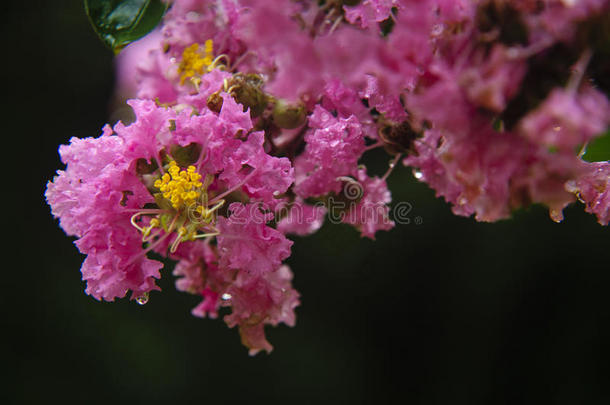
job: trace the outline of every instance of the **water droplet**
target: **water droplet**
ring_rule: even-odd
[[[431,35],[433,36],[437,36],[441,34],[444,30],[444,25],[442,24],[437,24],[433,26],[431,30]]]
[[[564,218],[562,210],[551,209],[549,213],[552,220],[557,223],[560,223]]]
[[[556,126],[552,128],[554,129],[553,130],[556,132],[560,131],[561,130],[561,126]]]
[[[393,160],[389,162],[389,166],[392,170],[395,167],[396,163],[396,162],[397,161]]]
[[[413,174],[416,179],[421,179],[423,178],[423,174],[422,172],[418,170],[415,170],[414,169]]]
[[[232,295],[228,293],[223,293],[225,294],[222,294],[221,298],[222,300],[227,301],[231,299],[232,299]]]
[[[175,57],[171,57],[173,58],[170,58],[170,62],[173,64],[177,62],[176,58]]]
[[[149,293],[147,292],[143,294],[136,297],[135,300],[139,305],[145,305],[149,300]]]

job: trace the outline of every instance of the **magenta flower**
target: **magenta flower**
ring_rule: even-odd
[[[314,111],[309,120],[310,131],[305,135],[306,148],[303,154],[296,162],[296,191],[298,195],[304,198],[311,196],[318,196],[326,194],[332,191],[338,193],[341,187],[341,183],[338,177],[351,174],[355,170],[357,163],[365,148],[364,137],[360,124],[354,115],[347,118],[336,118],[329,112],[320,106],[316,106]]]
[[[572,151],[576,148],[581,147],[595,137],[601,135],[610,124],[610,104],[604,95],[598,91],[588,86],[579,94],[574,91],[561,89],[555,89],[542,104],[523,119],[520,124],[521,133],[533,142],[555,149]]]
[[[355,175],[359,189],[351,191],[362,194],[355,196],[359,199],[349,206],[343,218],[343,222],[354,226],[360,231],[362,236],[375,240],[375,233],[380,230],[389,230],[394,227],[394,223],[389,217],[389,209],[388,205],[391,201],[391,195],[388,189],[384,178],[372,177],[368,177],[365,170],[359,168]],[[349,184],[345,193],[349,198]]]
[[[242,205],[234,202],[229,208],[230,214],[229,218],[220,217],[218,223],[219,234],[217,238],[220,257],[220,264],[223,268],[240,270],[255,275],[260,275],[277,269],[283,260],[289,256],[292,243],[280,232],[266,225],[274,214],[262,212],[256,205]]]
[[[299,303],[299,294],[291,286],[292,272],[285,265],[271,271],[255,274],[227,268],[218,264],[217,249],[205,243],[185,245],[178,250],[173,258],[180,259],[173,274],[181,277],[176,281],[177,289],[202,296],[204,300],[192,310],[194,316],[217,318],[219,307],[229,307],[232,313],[223,318],[229,327],[238,326],[243,344],[249,348],[251,356],[262,350],[271,351],[273,346],[265,339],[264,329],[265,325],[277,326],[280,322],[294,327],[295,319],[294,309]]]
[[[601,225],[607,225],[610,221],[610,162],[598,162],[587,165],[587,170],[581,177],[576,180],[569,181],[566,186],[568,191],[576,194],[579,200],[585,204],[585,211],[596,215]]]
[[[206,298],[203,305],[194,311],[199,315],[216,315],[220,281],[210,285],[214,275],[231,283],[235,299],[262,307],[259,311],[272,311],[271,318],[260,315],[260,327],[240,308],[229,325],[239,324],[243,339],[255,353],[258,344],[270,351],[270,345],[261,341],[262,325],[284,321],[292,324],[295,316],[286,314],[296,306],[296,292],[291,293],[291,304],[284,304],[279,297],[262,296],[263,304],[257,304],[250,284],[255,283],[257,291],[269,282],[268,290],[290,287],[286,270],[281,270],[281,279],[266,274],[276,272],[290,253],[291,242],[280,232],[266,225],[273,215],[259,211],[257,203],[272,206],[278,201],[274,196],[284,193],[295,181],[290,159],[269,156],[263,149],[263,132],[252,132],[251,116],[230,97],[224,94],[224,102],[219,114],[206,110],[166,108],[148,100],[129,101],[136,115],[136,121],[130,125],[116,124],[113,131],[108,125],[100,138],[72,139],[70,145],[60,147],[61,158],[67,166],[48,186],[46,196],[54,214],[68,234],[76,236],[78,249],[87,256],[81,270],[87,285],[86,292],[96,298],[111,301],[132,291],[131,298],[145,303],[150,291],[160,289],[155,285],[162,263],[146,257],[150,250],[179,260],[184,249],[191,252],[203,249],[203,260],[212,278],[204,284],[191,267],[178,265],[176,272],[187,280],[179,282],[178,288],[200,294]],[[239,193],[251,203],[247,205],[231,204],[229,218],[218,214],[226,201]],[[209,241],[216,236],[218,256],[211,263]],[[248,274],[255,282],[237,276],[235,272]],[[283,308],[276,310],[271,307],[276,304]],[[238,294],[248,294],[243,300]]]
[[[291,255],[292,242],[285,235],[308,235],[320,229],[327,214],[332,221],[350,224],[368,239],[396,225],[390,217],[391,194],[386,181],[399,162],[411,167],[416,178],[430,186],[450,204],[454,213],[488,222],[508,218],[514,210],[537,202],[548,207],[552,220],[562,221],[564,208],[579,198],[604,226],[609,223],[608,162],[585,163],[580,157],[591,141],[607,132],[610,121],[604,42],[596,37],[607,21],[610,0],[554,1],[379,0],[347,1],[237,0],[174,0],[158,29],[149,38],[126,48],[118,60],[120,92],[137,96],[129,101],[136,121],[104,127],[100,138],[73,139],[59,149],[65,168],[47,185],[46,198],[60,224],[86,258],[81,269],[87,293],[99,300],[113,300],[131,291],[131,298],[143,304],[156,287],[164,263],[147,257],[151,252],[176,262],[177,289],[203,297],[193,315],[216,318],[221,307],[231,308],[224,322],[237,328],[251,354],[272,348],[264,333],[265,325],[294,324],[299,295],[291,286],[292,272],[283,262]],[[365,153],[378,147],[392,155],[390,169],[380,177],[367,174]]]

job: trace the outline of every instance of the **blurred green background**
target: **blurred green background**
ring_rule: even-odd
[[[5,250],[3,286],[4,371],[1,403],[102,403],[153,403],[162,402],[225,404],[241,403],[340,404],[393,403],[430,404],[610,404],[608,353],[610,300],[608,295],[610,234],[578,205],[567,210],[564,223],[555,225],[541,207],[518,213],[514,219],[494,224],[476,223],[473,219],[457,217],[405,168],[398,168],[388,180],[395,200],[412,203],[412,222],[378,235],[377,241],[363,240],[348,226],[326,224],[315,236],[296,240],[289,263],[295,274],[294,284],[302,295],[302,304],[297,310],[297,327],[270,328],[267,333],[276,350],[250,358],[236,331],[228,329],[221,320],[198,319],[189,314],[199,299],[175,290],[169,268],[160,282],[163,293],[153,293],[144,307],[131,302],[101,303],[85,295],[79,271],[83,258],[53,219],[43,197],[46,183],[61,166],[56,148],[73,136],[96,136],[112,114],[113,71],[112,53],[103,47],[90,28],[80,1],[28,1],[3,4],[4,71],[3,136],[9,143],[4,155],[9,157],[4,178],[19,183],[5,192],[5,229],[11,242]],[[375,173],[386,171],[387,156],[373,153],[368,159]],[[424,221],[415,225],[417,215]]]

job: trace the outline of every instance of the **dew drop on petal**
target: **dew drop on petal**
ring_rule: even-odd
[[[139,305],[145,305],[149,300],[149,293],[147,292],[143,294],[136,297],[135,300]]]
[[[444,25],[442,24],[437,24],[432,27],[431,34],[433,36],[438,36],[443,33],[444,29]]]
[[[423,174],[422,172],[418,170],[415,170],[414,169],[413,174],[416,179],[421,179],[423,178]]]
[[[562,210],[551,209],[549,213],[552,220],[557,223],[560,223],[564,218]]]
[[[231,299],[232,299],[232,295],[228,293],[223,293],[225,294],[222,294],[221,298],[222,300],[227,301]]]

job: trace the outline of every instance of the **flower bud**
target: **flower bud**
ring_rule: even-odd
[[[207,107],[212,111],[218,113],[221,111],[223,104],[224,99],[220,96],[219,92],[215,92],[210,95],[207,100]]]
[[[388,124],[380,128],[378,133],[381,140],[383,141],[386,151],[391,154],[406,153],[410,153],[414,152],[413,143],[416,139],[420,138],[422,134],[414,130],[410,123],[408,121],[404,121],[398,124]]]
[[[232,95],[235,100],[246,108],[250,108],[250,114],[252,118],[260,116],[268,106],[268,100],[266,95],[262,89],[264,82],[262,78],[256,74],[244,74],[238,73],[231,78],[228,82],[228,87],[227,92]]]
[[[306,119],[306,111],[304,106],[300,103],[295,105],[288,104],[285,100],[278,99],[275,104],[273,110],[273,118],[274,122],[278,127],[286,129],[294,129],[304,124]]]

